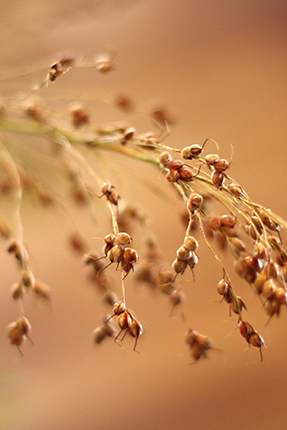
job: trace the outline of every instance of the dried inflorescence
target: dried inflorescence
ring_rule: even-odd
[[[188,289],[180,283],[189,268],[195,281],[194,269],[199,263],[203,266],[206,249],[210,251],[219,265],[221,273],[216,275],[217,292],[229,308],[229,315],[235,318],[241,334],[249,345],[259,348],[262,357],[263,337],[244,319],[247,312],[245,301],[236,292],[232,276],[227,271],[221,252],[229,252],[234,264],[234,271],[245,284],[253,290],[260,306],[265,310],[267,321],[274,316],[278,317],[287,304],[287,254],[284,248],[281,230],[287,228],[287,223],[269,210],[251,200],[245,190],[230,175],[232,164],[232,154],[229,161],[216,153],[206,153],[211,143],[219,153],[219,145],[208,137],[202,144],[186,143],[180,148],[173,148],[163,143],[169,134],[168,125],[174,123],[174,117],[163,103],[155,103],[150,113],[158,132],[140,132],[131,124],[124,122],[103,125],[93,124],[92,117],[80,102],[71,107],[66,123],[35,98],[30,97],[46,84],[55,83],[73,67],[91,67],[106,75],[113,69],[117,53],[107,49],[104,53],[92,59],[79,59],[72,55],[63,55],[51,65],[43,82],[27,95],[24,103],[14,105],[4,101],[1,105],[0,128],[3,132],[3,140],[0,144],[0,195],[7,197],[12,196],[11,200],[16,218],[16,228],[0,219],[0,235],[7,243],[7,252],[14,256],[20,270],[20,276],[11,289],[11,297],[24,307],[27,294],[42,299],[51,299],[52,289],[33,275],[28,250],[24,242],[21,218],[22,196],[28,193],[46,210],[58,207],[70,215],[62,200],[29,164],[26,159],[37,165],[40,159],[45,167],[49,161],[54,162],[70,188],[69,196],[75,202],[90,213],[92,221],[98,226],[99,197],[104,197],[106,210],[104,217],[112,221],[103,242],[103,251],[95,250],[88,251],[88,240],[82,237],[80,229],[76,228],[69,239],[70,248],[85,256],[83,261],[90,269],[90,278],[103,298],[104,305],[115,319],[120,330],[117,335],[111,318],[104,317],[102,323],[93,333],[95,343],[99,344],[106,338],[122,339],[128,333],[135,338],[134,350],[143,327],[126,306],[125,278],[132,279],[135,264],[139,262],[134,279],[168,296],[171,308],[184,303],[184,299],[188,294]],[[102,169],[107,167],[100,152],[110,150],[137,160],[155,165],[165,176],[164,186],[173,187],[182,202],[178,204],[179,212],[184,208],[185,233],[178,232],[178,248],[174,250],[174,262],[168,262],[150,228],[148,216],[135,201],[129,202],[121,199],[119,193],[125,197],[125,187],[117,187],[99,176]],[[43,137],[51,143],[52,157],[38,151],[34,161],[32,148],[28,155],[14,152],[20,138],[24,133],[39,138],[39,148]],[[190,328],[185,338],[194,360],[205,357],[212,346],[210,339]],[[8,328],[11,342],[19,347],[29,334],[30,326],[25,317],[21,317]],[[118,97],[115,104],[127,112],[132,109],[130,97]],[[145,182],[158,194],[165,195],[149,175]],[[117,283],[110,275],[108,266],[116,267]],[[112,169],[108,166],[107,173],[108,178],[114,169],[120,177],[120,168]],[[137,236],[142,238],[142,247],[138,248]],[[135,248],[129,247],[134,236]],[[18,132],[13,149],[14,132]]]

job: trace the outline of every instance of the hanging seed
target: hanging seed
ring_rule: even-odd
[[[230,164],[230,163],[226,162],[228,161],[224,159],[220,159],[216,161],[215,162],[213,165],[214,169],[218,172],[220,173],[224,172],[229,168]]]
[[[229,227],[233,228],[236,224],[236,219],[231,215],[223,215],[219,217],[221,227]]]
[[[192,181],[194,175],[193,174],[191,169],[183,167],[179,171],[179,179],[180,179],[184,181]]]
[[[263,271],[259,273],[252,284],[254,288],[255,289],[257,294],[261,294],[263,289],[263,286],[268,277],[264,269]]]
[[[246,246],[243,241],[236,237],[231,237],[229,240],[229,242],[231,245],[234,251],[238,252],[239,253],[245,251],[246,247]]]
[[[121,232],[117,234],[116,239],[116,244],[119,245],[125,246],[131,243],[132,238],[131,237],[128,233],[122,232]]]
[[[180,247],[177,251],[177,258],[181,260],[186,260],[190,258],[191,254],[191,253],[184,245]]]
[[[168,168],[171,170],[177,170],[177,171],[181,169],[183,166],[183,162],[180,160],[174,160],[169,163]]]
[[[230,287],[228,283],[225,279],[221,279],[223,280],[220,280],[217,286],[217,290],[220,295],[225,296],[227,295],[230,290]]]
[[[28,288],[34,285],[35,283],[35,279],[33,274],[31,270],[29,269],[22,271],[22,278],[21,280],[24,286]]]
[[[234,183],[229,183],[231,184],[227,185],[228,190],[236,197],[238,198],[246,196],[244,191],[238,184]]]
[[[231,309],[234,313],[240,315],[243,309],[247,310],[246,306],[243,300],[238,295],[236,300],[233,298],[230,304],[231,308]]]
[[[174,271],[178,274],[178,273],[183,274],[187,266],[187,261],[181,260],[177,258],[172,264],[172,267]]]
[[[11,291],[12,298],[16,300],[23,299],[24,295],[24,289],[22,284],[21,283],[17,283],[12,286]]]
[[[113,262],[119,263],[122,261],[123,255],[123,247],[120,245],[115,245],[115,246],[111,248],[107,255],[111,263],[115,263]]]
[[[225,178],[225,176],[223,174],[216,170],[214,170],[211,175],[211,179],[214,185],[218,188],[219,188],[223,185]]]
[[[181,155],[183,159],[192,159],[193,157],[191,150],[191,147],[189,146],[190,147],[186,147],[181,150]]]
[[[208,224],[211,229],[211,230],[216,231],[221,227],[221,222],[219,217],[215,216],[210,216],[208,222]]]
[[[212,166],[219,160],[219,156],[216,154],[209,154],[205,156],[205,161],[208,166]]]
[[[264,283],[262,289],[262,295],[267,299],[269,299],[274,296],[277,287],[272,279],[267,279]]]
[[[177,288],[171,293],[170,298],[171,303],[174,308],[176,306],[183,302],[184,298],[184,295],[181,289],[179,288]]]
[[[179,172],[176,170],[172,170],[167,173],[166,178],[168,181],[172,183],[177,181],[179,178]]]
[[[198,247],[198,241],[192,236],[186,236],[184,239],[184,247],[190,251],[195,251]]]
[[[268,249],[267,251],[266,245],[265,245],[261,242],[260,241],[256,241],[253,247],[253,253],[254,257],[259,259],[263,259],[267,258],[268,254]]]
[[[162,152],[159,156],[159,160],[161,164],[165,166],[169,165],[172,160],[172,158],[170,154],[171,153],[169,153],[165,151],[166,152]]]

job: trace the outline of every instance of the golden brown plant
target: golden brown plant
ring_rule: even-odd
[[[27,152],[32,161],[27,164],[27,154],[17,147],[22,135],[38,138],[39,146],[46,140],[51,144],[52,161],[57,161],[57,167],[68,183],[73,201],[86,207],[92,220],[96,221],[99,199],[103,196],[112,226],[103,240],[103,251],[94,250],[88,251],[87,240],[75,229],[69,239],[71,248],[84,255],[84,262],[91,269],[90,278],[104,296],[104,303],[112,309],[112,317],[106,317],[93,333],[95,343],[99,344],[106,338],[123,339],[127,333],[135,338],[134,351],[144,328],[126,305],[128,299],[125,288],[125,278],[132,277],[169,296],[172,309],[183,302],[186,292],[178,279],[199,264],[204,265],[204,258],[195,234],[201,235],[208,248],[221,268],[222,274],[214,284],[231,311],[237,315],[237,324],[241,334],[249,344],[260,349],[265,345],[263,339],[251,325],[242,319],[242,312],[247,313],[247,307],[243,299],[236,294],[233,283],[224,263],[215,250],[216,242],[233,257],[235,273],[251,287],[260,300],[268,317],[278,316],[287,303],[287,255],[282,240],[281,229],[287,229],[287,223],[271,211],[251,200],[246,192],[231,176],[232,158],[228,161],[216,154],[207,152],[210,143],[220,149],[213,139],[207,137],[201,145],[193,143],[180,149],[164,144],[166,136],[160,138],[150,132],[139,132],[131,125],[121,122],[99,126],[93,123],[89,114],[81,104],[74,105],[70,110],[70,116],[64,122],[40,102],[35,103],[34,93],[46,85],[55,85],[67,72],[76,67],[92,67],[101,73],[107,73],[114,69],[115,54],[108,52],[92,60],[85,60],[74,57],[62,57],[50,67],[43,82],[23,97],[4,100],[0,116],[0,195],[10,195],[14,217],[13,221],[0,219],[0,234],[7,243],[7,252],[14,256],[20,268],[19,280],[12,286],[11,294],[14,301],[22,301],[24,311],[26,294],[30,291],[41,299],[52,299],[52,289],[35,277],[30,264],[29,253],[24,241],[21,214],[23,194],[28,194],[46,209],[56,206],[63,208],[59,200],[41,179],[38,172],[31,168],[34,149]],[[120,198],[125,192],[101,177],[91,159],[99,163],[99,153],[112,151],[125,156],[134,161],[149,163],[165,174],[166,187],[173,187],[180,198],[178,210],[185,209],[187,225],[180,247],[174,250],[174,260],[171,266],[165,261],[150,227],[148,217],[142,209]],[[185,337],[195,360],[206,356],[213,344],[206,336],[190,329]],[[9,326],[10,341],[19,348],[25,338],[29,336],[30,326],[25,316],[21,317]],[[168,125],[173,122],[168,112],[162,107],[155,107],[150,115],[162,131],[168,131]],[[134,249],[130,247],[132,240],[130,232],[137,223],[144,229],[141,251],[137,241]],[[117,289],[111,279],[109,266],[113,266],[118,274],[118,283],[121,289],[121,298],[116,294]],[[120,107],[127,109],[129,99],[116,101]],[[113,315],[119,328],[117,336],[112,321]],[[159,190],[161,186],[156,183],[154,189]]]

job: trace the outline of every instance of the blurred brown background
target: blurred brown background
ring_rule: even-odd
[[[26,343],[24,358],[10,345],[6,336],[6,325],[18,317],[19,309],[9,296],[9,288],[18,276],[11,258],[2,250],[0,338],[0,426],[1,430],[127,429],[257,429],[286,428],[285,390],[287,361],[286,312],[265,327],[267,319],[258,300],[243,281],[234,277],[236,291],[246,299],[248,307],[247,319],[263,336],[267,344],[262,364],[257,349],[247,349],[244,341],[234,329],[237,325],[235,317],[228,319],[227,305],[217,303],[216,285],[221,275],[219,268],[203,246],[195,284],[183,280],[188,296],[184,309],[188,324],[211,337],[219,351],[211,351],[208,359],[193,365],[182,339],[187,326],[182,323],[179,310],[170,318],[167,298],[153,294],[143,287],[129,283],[128,301],[144,325],[145,332],[138,344],[139,354],[132,353],[132,339],[127,339],[122,348],[109,341],[95,348],[89,333],[99,324],[102,310],[101,296],[87,284],[81,260],[67,251],[65,223],[62,218],[37,208],[23,207],[26,240],[32,253],[35,272],[55,290],[52,306],[30,301],[25,309],[33,327],[34,348]],[[154,128],[148,117],[149,100],[158,97],[164,100],[177,120],[166,143],[179,148],[192,143],[202,143],[207,136],[219,142],[221,155],[228,159],[231,143],[234,148],[231,174],[254,199],[287,219],[287,209],[285,200],[287,124],[286,117],[287,81],[286,1],[159,1],[130,0],[116,1],[3,1],[0,5],[1,53],[1,72],[40,63],[50,66],[60,52],[72,52],[90,58],[111,45],[118,52],[115,70],[108,75],[100,75],[93,69],[74,69],[52,87],[44,88],[41,95],[54,107],[64,109],[69,101],[84,99],[95,123],[125,119],[143,132]],[[184,234],[177,213],[150,192],[143,193],[140,177],[147,173],[152,181],[163,179],[140,163],[127,164],[120,157],[118,169],[125,169],[124,178],[138,177],[129,192],[139,198],[139,203],[153,213],[153,228],[159,235],[167,260],[171,262]],[[110,100],[117,91],[122,91],[136,100],[138,112],[129,115],[101,102],[104,93]],[[44,76],[42,72],[22,78],[0,82],[0,95],[27,89]],[[98,243],[95,237],[109,233],[101,226],[97,230],[80,211],[76,212],[83,232],[90,236],[92,246]]]

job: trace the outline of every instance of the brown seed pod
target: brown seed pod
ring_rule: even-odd
[[[172,158],[169,152],[165,151],[166,152],[162,152],[159,156],[159,160],[162,165],[166,166],[170,164],[172,160]]]
[[[105,256],[107,256],[108,252],[116,245],[116,238],[115,234],[112,233],[108,235],[104,238],[104,246],[103,251]]]
[[[29,288],[35,284],[35,279],[33,274],[31,270],[29,269],[22,271],[22,276],[21,281],[25,287]]]
[[[228,295],[230,290],[230,286],[226,280],[225,279],[221,279],[218,284],[217,287],[217,291],[220,295],[224,296]]]
[[[113,262],[119,263],[121,262],[123,258],[123,254],[124,248],[120,245],[115,245],[115,246],[111,248],[107,255],[110,260],[111,263],[115,263]]]
[[[184,246],[187,250],[191,251],[195,251],[198,247],[198,241],[192,236],[186,236],[184,239]]]
[[[232,299],[230,303],[231,310],[236,314],[240,315],[243,309],[247,310],[247,308],[244,302],[241,297],[237,296],[236,299],[238,300],[235,300],[235,298]]]
[[[48,78],[50,82],[53,82],[60,76],[64,73],[62,69],[61,68],[61,64],[59,61],[51,66],[49,71]]]
[[[129,274],[130,270],[134,270],[133,269],[134,264],[138,261],[139,258],[137,253],[134,249],[130,248],[125,248],[127,249],[124,249],[122,261],[121,262],[122,268],[126,273],[125,277],[126,276]]]
[[[236,198],[246,197],[246,195],[244,191],[238,184],[234,183],[230,183],[227,187],[230,192],[233,196],[238,197]]]
[[[120,245],[125,246],[131,243],[132,239],[130,235],[128,233],[124,232],[119,232],[116,236],[115,240],[117,245]]]
[[[180,160],[173,160],[175,161],[171,161],[168,165],[168,168],[171,170],[180,170],[183,166],[183,162]]]
[[[177,258],[181,260],[186,260],[190,258],[191,254],[191,252],[183,245],[179,248],[178,249],[176,253],[177,253]]]
[[[184,298],[184,295],[181,289],[179,288],[177,288],[171,293],[170,298],[170,299],[172,307],[174,307],[178,305],[183,302]]]
[[[50,287],[39,279],[37,279],[36,278],[35,283],[32,287],[32,292],[37,295],[37,296],[47,300],[50,300],[52,296],[52,291]]]
[[[216,231],[221,227],[221,225],[220,218],[216,216],[210,216],[208,220],[208,224],[211,229],[211,230]]]
[[[224,159],[220,159],[216,161],[215,162],[213,165],[214,169],[218,172],[221,173],[226,171],[230,166],[231,162],[226,162],[228,161]]]
[[[233,228],[236,224],[236,219],[231,215],[223,215],[219,217],[221,227],[229,227]]]
[[[183,148],[181,151],[181,155],[183,159],[191,159],[193,158],[191,150],[191,147],[190,146]]]
[[[11,294],[13,299],[16,300],[23,299],[24,295],[24,289],[22,284],[20,283],[16,283],[12,286],[11,290]]]
[[[195,361],[202,357],[206,358],[207,356],[207,351],[211,349],[212,347],[212,343],[210,339],[206,336],[198,333],[197,331],[190,329],[189,330],[185,335],[185,342],[190,346],[191,350],[191,354]]]
[[[179,179],[183,181],[192,181],[194,175],[193,174],[191,169],[187,167],[182,167],[179,171]]]
[[[276,289],[277,288],[275,283],[274,283],[273,279],[267,279],[264,283],[262,289],[262,295],[267,299],[269,299],[274,296]]]
[[[199,194],[194,192],[190,194],[189,199],[187,204],[187,208],[190,213],[192,214],[196,213],[194,212],[201,207],[203,203],[203,197]]]
[[[196,266],[194,265],[198,264],[198,258],[194,251],[193,253],[191,250],[191,254],[190,258],[186,260],[186,262],[192,271],[192,269]]]
[[[140,322],[137,320],[129,313],[130,319],[129,317],[127,321],[128,323],[128,330],[129,334],[135,338],[135,343],[133,348],[134,352],[136,349],[138,337],[143,333],[143,328]]]
[[[209,154],[205,156],[205,161],[208,166],[213,166],[219,159],[219,155],[215,154]]]
[[[249,323],[245,322],[241,319],[239,321],[239,330],[242,336],[244,337],[248,344],[249,344],[260,349],[260,353],[261,361],[263,360],[262,351],[261,347],[265,347],[265,345],[264,341],[262,337]]]
[[[99,54],[95,57],[94,61],[95,61],[96,68],[100,73],[104,74],[108,73],[114,69],[114,60],[117,54],[118,53],[110,52],[104,52],[106,53]]]
[[[225,176],[220,172],[216,170],[214,170],[211,175],[211,179],[214,185],[218,188],[219,188],[223,185],[225,178]]]
[[[257,272],[259,272],[262,270],[263,266],[263,265],[262,261],[258,259],[251,255],[244,257],[243,261],[247,268]]]
[[[71,120],[74,127],[78,128],[88,124],[90,121],[90,116],[81,104],[76,104],[71,107],[71,115],[72,119]]]
[[[119,202],[120,197],[116,192],[114,189],[115,187],[112,185],[108,183],[105,183],[102,188],[102,196],[99,197],[101,197],[105,195],[108,201],[116,206],[118,205],[118,200]]]
[[[263,289],[263,286],[265,282],[268,278],[268,277],[265,270],[262,270],[257,276],[252,284],[257,294],[261,294]]]
[[[167,173],[166,178],[168,181],[172,183],[177,181],[179,178],[179,172],[176,170],[172,170]]]
[[[267,258],[268,254],[268,252],[267,248],[265,244],[259,241],[256,241],[254,244],[253,249],[253,253],[254,257],[259,259],[263,259]]]
[[[236,237],[230,237],[229,242],[232,248],[232,250],[239,254],[241,252],[245,251],[246,247],[245,243],[243,241]]]
[[[187,266],[187,261],[181,260],[177,258],[177,260],[176,258],[172,264],[172,267],[176,274],[183,274]]]

